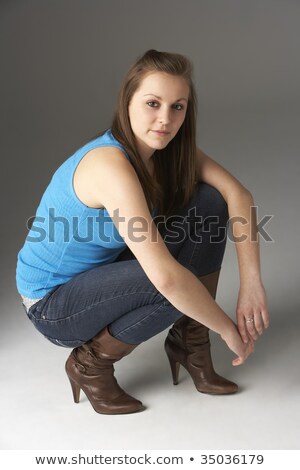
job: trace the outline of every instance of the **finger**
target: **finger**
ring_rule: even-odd
[[[248,343],[249,339],[248,338],[248,333],[246,328],[245,325],[244,319],[240,319],[242,320],[238,320],[238,329],[241,337],[244,343]]]
[[[254,316],[254,324],[255,328],[259,335],[262,335],[263,331],[262,318],[260,313]]]
[[[245,346],[245,353],[243,356],[239,356],[232,361],[232,365],[235,366],[242,365],[247,359],[252,352],[253,354],[254,348],[254,342],[252,338],[247,336],[248,342],[247,346]]]
[[[252,341],[252,337],[249,341],[249,355],[253,353],[255,348],[255,345],[253,339]]]
[[[243,364],[244,361],[243,361],[241,357],[239,357],[235,358],[232,362],[232,365],[235,366],[237,366]]]
[[[254,340],[258,339],[257,338],[257,335],[256,330],[254,326],[254,321],[252,322],[245,320],[247,331],[250,337]]]
[[[261,313],[261,314],[263,321],[264,327],[267,328],[269,327],[269,317],[268,312],[267,310],[263,310]]]

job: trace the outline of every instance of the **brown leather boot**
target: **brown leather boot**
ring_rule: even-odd
[[[178,385],[178,377],[180,364],[184,366],[191,376],[198,391],[203,393],[214,394],[228,394],[238,392],[238,386],[234,383],[222,377],[215,372],[212,361],[210,350],[209,329],[200,323],[185,315],[176,321],[172,328],[171,328],[165,341],[165,350],[170,363],[174,385]],[[218,279],[220,271],[199,278],[215,299]]]
[[[88,342],[72,351],[66,363],[65,369],[71,384],[75,403],[79,403],[80,389],[82,389],[96,412],[104,414],[121,414],[137,412],[144,409],[142,403],[126,393],[118,384],[114,376],[114,369],[113,364],[134,350],[137,345],[133,345],[127,344],[111,336],[107,328],[106,328]]]

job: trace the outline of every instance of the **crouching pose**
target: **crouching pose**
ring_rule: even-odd
[[[79,401],[80,389],[85,393],[96,412],[108,414],[132,413],[143,410],[142,402],[128,394],[118,385],[114,375],[114,363],[131,353],[138,345],[170,327],[165,342],[165,349],[171,368],[173,383],[177,384],[180,364],[187,370],[199,392],[214,394],[235,393],[239,386],[215,373],[210,354],[209,328],[219,334],[236,356],[231,363],[235,366],[243,364],[254,348],[254,342],[269,324],[265,293],[260,274],[258,241],[252,236],[256,229],[255,219],[249,217],[253,199],[247,189],[228,172],[196,147],[196,100],[190,61],[182,55],[148,50],[129,70],[121,88],[117,107],[111,127],[78,150],[57,169],[43,195],[24,245],[18,254],[17,273],[17,287],[28,316],[38,331],[56,345],[73,348],[65,366],[75,401]],[[244,224],[236,224],[235,237],[240,277],[236,324],[214,300],[225,248],[227,222],[235,217],[244,217]]]

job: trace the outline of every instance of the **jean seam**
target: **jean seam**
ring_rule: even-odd
[[[94,307],[109,301],[115,300],[121,297],[126,297],[131,295],[142,294],[153,294],[153,292],[151,291],[146,291],[141,292],[140,291],[132,293],[124,294],[103,300],[95,303],[73,314],[68,316],[61,319],[52,320],[50,319],[36,318],[34,317],[35,320],[41,322],[56,323],[63,322],[76,317],[77,316],[90,310]],[[159,302],[163,301],[164,297],[158,292],[158,295],[161,297]],[[152,304],[147,304],[144,306],[150,305]]]
[[[120,331],[115,335],[114,336],[116,337],[125,333],[126,333],[137,326],[141,326],[145,320],[147,320],[153,315],[161,308],[165,306],[164,304],[160,305],[159,306],[140,321],[135,323],[134,324],[127,327],[121,331]]]

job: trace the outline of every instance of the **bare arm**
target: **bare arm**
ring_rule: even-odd
[[[235,178],[230,173],[209,157],[205,153],[198,149],[197,161],[198,179],[207,183],[213,186],[222,194],[228,205],[229,215],[237,253],[240,277],[240,289],[237,307],[237,320],[240,333],[244,341],[248,342],[248,332],[254,340],[257,338],[256,332],[262,335],[263,327],[268,327],[269,321],[265,291],[261,279],[259,244],[259,239],[257,235],[257,223],[255,213],[253,209],[254,201],[250,192]],[[254,324],[246,323],[247,318],[254,317]]]
[[[175,260],[169,252],[160,235],[148,209],[142,188],[133,167],[126,159],[122,153],[115,149],[101,150],[101,154],[94,166],[91,178],[91,185],[100,202],[106,207],[120,234],[139,262],[148,277],[158,290],[173,306],[186,315],[202,323],[214,331],[220,334],[227,344],[238,356],[233,362],[234,366],[243,363],[252,351],[252,346],[243,344],[234,323],[216,303],[202,283],[187,269]],[[134,225],[133,221],[136,221],[139,228],[138,237],[134,236],[132,230]],[[114,181],[113,186],[110,181]]]

